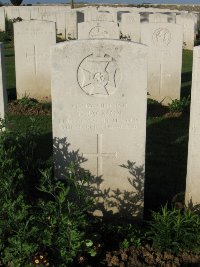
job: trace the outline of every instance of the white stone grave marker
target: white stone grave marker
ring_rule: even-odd
[[[150,98],[152,98],[158,101],[162,101],[163,104],[168,104],[174,99],[180,99],[181,76],[182,58],[182,38],[183,32],[181,26],[170,23],[150,23],[148,24],[143,24],[141,27],[141,43],[147,44],[149,48],[148,59],[148,93],[150,94]]]
[[[117,212],[126,207],[120,207],[115,190],[119,190],[121,198],[129,196],[126,213],[129,213],[136,217],[141,217],[143,206],[144,175],[145,153],[147,85],[147,48],[143,45],[131,42],[126,42],[118,40],[82,40],[62,43],[53,47],[52,52],[52,103],[55,173],[56,177],[64,178],[66,166],[75,159],[80,157],[86,160],[80,165],[90,172],[97,178],[94,191],[102,192],[98,203],[105,203],[105,210]],[[136,188],[130,184],[132,180],[140,185]],[[108,204],[111,199],[114,204],[106,207],[106,203]],[[131,168],[135,175],[131,176]],[[106,190],[110,191],[104,196]],[[99,213],[103,212],[100,208]]]
[[[17,97],[20,98],[26,95],[27,96],[32,97],[38,99],[49,99],[50,97],[50,47],[56,43],[55,22],[40,21],[36,21],[32,20],[28,21],[18,22],[14,24],[14,34],[15,56],[16,79]]]
[[[193,59],[192,82],[191,98],[190,119],[189,135],[188,152],[187,175],[186,184],[185,203],[186,205],[193,204],[193,205],[200,204],[200,186],[199,188],[200,180],[200,136],[200,107],[199,103],[200,99],[200,74],[199,76],[200,70],[200,46],[196,46],[198,47],[194,47],[193,54]]]

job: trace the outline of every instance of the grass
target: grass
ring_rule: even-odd
[[[187,161],[188,127],[189,129],[189,116],[173,117],[168,118],[163,116],[155,117],[150,116],[147,120],[146,160],[146,173],[145,196],[145,208],[147,216],[150,209],[159,210],[161,203],[163,206],[166,202],[170,203],[175,195],[185,190],[185,185]],[[38,141],[38,153],[47,159],[52,156],[52,131],[51,116],[39,115],[34,116],[34,122],[41,131],[41,135]],[[14,55],[13,46],[12,44],[6,44],[5,48],[7,80],[7,88],[10,99],[14,97],[15,93]],[[192,51],[184,50],[183,55],[182,80],[181,95],[182,97],[190,94],[192,67]],[[30,126],[30,116],[18,115],[8,115],[12,128],[18,131],[22,131]]]

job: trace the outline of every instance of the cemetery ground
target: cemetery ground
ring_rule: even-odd
[[[185,50],[183,54],[183,59],[181,101],[173,101],[169,107],[164,107],[156,101],[148,100],[146,153],[145,202],[145,222],[141,225],[128,220],[124,222],[113,215],[111,221],[93,217],[90,212],[93,205],[93,200],[87,193],[85,186],[90,178],[88,175],[82,174],[76,161],[66,169],[66,181],[54,181],[53,176],[52,158],[53,150],[51,113],[51,103],[46,102],[40,103],[26,96],[20,100],[16,100],[13,44],[11,40],[5,44],[5,50],[7,85],[9,100],[7,117],[2,127],[6,124],[6,130],[0,135],[0,207],[0,266],[60,266],[130,266],[196,266],[200,261],[200,219],[197,211],[190,211],[184,207],[184,195],[186,174],[189,119],[189,100],[191,83],[192,63],[192,52]],[[128,162],[130,173],[134,170],[134,166]]]

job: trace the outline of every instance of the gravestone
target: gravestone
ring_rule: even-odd
[[[134,13],[123,13],[121,16],[121,18],[120,29],[123,37],[129,37],[130,40],[136,42],[140,42],[141,33],[140,24],[140,14]]]
[[[90,22],[86,22],[78,23],[78,39],[97,39],[101,38],[106,39],[119,39],[120,35],[118,24],[114,22],[102,21],[88,21]]]
[[[78,39],[78,23],[84,22],[84,14],[83,12],[73,11],[75,10],[66,12],[66,39]]]
[[[57,178],[64,178],[66,166],[76,159],[80,159],[81,167],[90,171],[93,176],[94,185],[88,186],[91,194],[98,191],[99,196],[96,214],[105,216],[105,211],[124,213],[124,216],[131,215],[141,218],[143,207],[145,148],[147,85],[147,63],[146,59],[147,49],[144,45],[131,42],[126,42],[118,40],[83,40],[60,43],[53,47],[52,52],[52,112],[53,130],[55,173]],[[122,200],[127,201],[126,206],[120,205],[118,195]],[[104,208],[99,207],[104,204]],[[133,187],[135,182],[137,186]]]
[[[0,31],[5,31],[6,30],[5,19],[5,12],[3,7],[0,7]]]
[[[150,94],[150,98],[152,98],[158,101],[162,101],[163,104],[167,104],[176,99],[180,99],[181,76],[182,58],[182,40],[183,32],[181,26],[170,23],[150,23],[148,24],[143,24],[141,27],[141,43],[147,44],[149,48],[148,57],[148,93]]]
[[[149,14],[149,22],[152,23],[175,23],[176,21],[176,17],[174,14],[173,16],[168,14],[156,13],[154,14]]]
[[[8,20],[12,20],[17,18],[20,17],[19,8],[19,6],[5,6],[4,8],[6,16],[6,17]]]
[[[19,9],[19,17],[23,19],[24,20],[30,20],[31,18],[31,8],[33,7],[25,6],[20,6]]]
[[[90,8],[84,11],[85,17],[85,22],[90,21],[104,21],[113,22],[117,22],[117,14],[116,12],[102,11],[97,11],[97,10],[93,8]]]
[[[50,47],[56,43],[55,22],[40,21],[36,21],[32,20],[28,21],[19,22],[14,24],[14,36],[15,58],[16,80],[17,97],[21,98],[26,95],[38,99],[49,99],[50,97]]]
[[[4,52],[4,47],[3,43],[0,43],[0,118],[3,119],[6,111],[7,109],[7,99],[6,86],[5,73],[5,69]]]
[[[193,50],[195,37],[195,28],[194,17],[192,15],[188,14],[181,14],[176,16],[176,23],[182,26],[183,28],[183,47],[184,49]]]
[[[199,125],[200,117],[200,107],[199,103],[200,99],[200,77],[199,73],[200,67],[200,46],[198,46],[193,48],[193,59],[192,82],[191,99],[190,118],[189,135],[188,152],[187,175],[186,184],[185,203],[186,205],[193,204],[193,205],[200,204],[200,190],[199,186],[200,180],[200,166],[199,162],[200,156],[200,123]]]

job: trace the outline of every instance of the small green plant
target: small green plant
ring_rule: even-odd
[[[35,107],[38,103],[38,101],[36,99],[32,98],[30,98],[25,95],[25,96],[18,100],[17,99],[18,104],[22,105],[23,106],[28,108],[31,107]]]
[[[181,112],[187,112],[189,111],[190,103],[190,96],[186,97],[188,98],[184,97],[180,100],[177,99],[173,100],[172,101],[168,106],[169,107],[169,111],[172,113]]]
[[[174,253],[176,253],[182,250],[191,251],[197,253],[200,249],[200,217],[196,214],[188,209],[182,211],[178,209],[173,208],[172,210],[168,209],[167,205],[161,208],[161,212],[152,212],[152,219],[149,223],[150,228],[147,234],[150,240],[152,240],[154,248],[160,251],[168,251]]]

